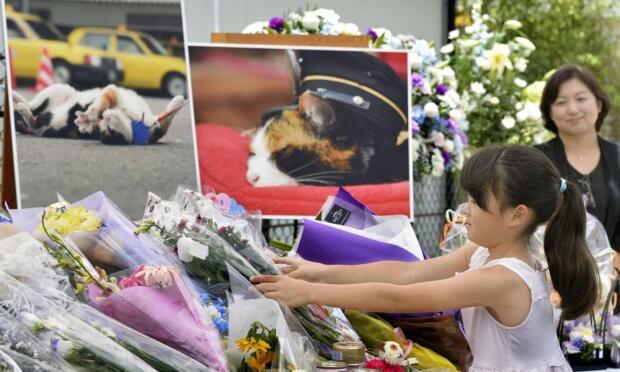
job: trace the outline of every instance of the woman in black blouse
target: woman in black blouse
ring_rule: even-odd
[[[557,69],[549,79],[544,89],[540,105],[546,128],[556,134],[556,138],[536,147],[548,155],[560,171],[563,177],[577,184],[581,189],[588,212],[597,217],[604,226],[613,249],[620,252],[620,153],[618,145],[601,138],[598,133],[610,108],[610,100],[606,93],[602,90],[593,74],[581,65],[567,64]],[[616,268],[620,268],[620,260],[616,259]]]

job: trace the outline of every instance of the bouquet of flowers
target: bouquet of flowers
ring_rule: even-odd
[[[376,358],[366,361],[364,367],[379,369],[383,372],[398,372],[415,371],[414,365],[417,365],[417,360],[414,358],[406,358],[406,352],[404,351],[399,343],[392,341],[388,341],[384,343],[383,349],[380,353],[379,358]]]
[[[528,83],[523,77],[523,72],[527,69],[528,57],[535,49],[535,45],[520,32],[521,23],[516,20],[508,20],[502,25],[497,24],[493,18],[486,14],[481,14],[481,0],[473,1],[473,7],[471,13],[472,23],[463,30],[452,30],[449,35],[451,42],[441,48],[447,62],[455,72],[459,82],[459,90],[469,124],[467,132],[470,144],[475,147],[481,147],[494,143],[539,143],[543,141],[545,132],[542,126],[541,114],[538,107],[544,83],[540,81]]]
[[[361,35],[360,30],[355,24],[339,22],[340,16],[331,9],[319,8],[318,9],[292,12],[284,17],[273,17],[268,21],[261,21],[253,23],[245,27],[242,33],[286,34],[296,34],[305,35],[310,34],[333,35]]]
[[[243,275],[246,279],[253,275],[278,274],[279,270],[271,260],[274,254],[265,247],[253,246],[231,225],[218,226],[211,216],[191,215],[181,212],[181,208],[178,204],[163,200],[151,194],[148,199],[143,225],[137,229],[137,233],[153,232],[162,242],[178,255],[191,278],[203,285],[223,284],[230,283],[227,264]],[[330,347],[336,341],[355,340],[357,336],[343,316],[338,317],[338,310],[315,305],[296,308],[293,310],[304,327],[321,346],[320,351],[328,358]]]
[[[46,371],[74,371],[74,368],[59,356],[46,344],[39,340],[36,336],[32,334],[31,330],[15,320],[6,310],[0,308],[0,352],[11,359],[18,365],[25,370]],[[0,370],[4,370],[2,365],[0,362]],[[8,368],[8,366],[3,367]]]
[[[459,93],[457,91],[458,86],[455,71],[444,62],[439,63],[435,55],[435,50],[425,40],[415,40],[412,44],[410,49],[412,106],[411,119],[412,126],[411,141],[414,177],[418,177],[424,174],[439,176],[443,173],[461,169],[464,161],[464,150],[468,142],[465,132],[468,128]]]
[[[6,273],[0,271],[0,301],[4,310],[13,322],[19,322],[28,328],[32,335],[44,344],[49,345],[51,350],[72,365],[103,371],[119,371],[123,370],[140,371],[156,371],[149,365],[93,327],[68,312],[63,308],[38,294]]]
[[[82,201],[85,205],[90,204],[104,222],[98,231],[88,233],[87,240],[83,234],[70,245],[53,231],[47,229],[46,210],[41,217],[42,230],[56,246],[48,251],[67,273],[77,295],[86,295],[84,299],[111,317],[137,330],[185,353],[208,365],[215,370],[225,370],[226,364],[218,334],[204,312],[197,296],[187,285],[182,271],[177,271],[175,258],[163,256],[167,252],[146,237],[134,236],[135,227],[101,192]],[[123,270],[109,277],[96,260],[95,266],[80,253],[85,241],[95,241],[97,249],[93,250],[92,259],[99,259],[101,251],[106,252],[104,259],[107,264],[114,261],[122,263]],[[67,238],[74,238],[75,232]],[[28,220],[21,215],[20,220]]]
[[[84,270],[80,271],[80,264],[75,262],[69,266],[69,261],[83,259],[78,256],[60,256],[58,252],[48,250],[38,241],[26,233],[22,232],[0,241],[0,269],[43,296],[69,311],[72,315],[95,327],[107,330],[105,334],[119,344],[158,370],[201,370],[206,368],[196,361],[156,341],[117,322],[92,308],[75,301],[68,290],[71,286],[69,277],[73,279],[74,284],[87,282],[82,277],[91,274]],[[64,268],[67,272],[62,272],[59,268]],[[67,266],[72,267],[69,271]]]
[[[273,300],[264,298],[261,293],[256,290],[252,284],[232,267],[228,266],[231,282],[230,325],[230,339],[235,340],[236,348],[232,348],[232,341],[229,345],[228,355],[232,363],[240,366],[241,370],[262,371],[269,367],[272,370],[284,371],[297,369],[306,370],[314,370],[314,363],[316,359],[316,354],[310,338],[295,316],[284,306]]]

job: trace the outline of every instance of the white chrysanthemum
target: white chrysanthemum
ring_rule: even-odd
[[[292,23],[296,22],[301,21],[302,17],[301,15],[295,12],[293,12],[288,15],[287,20]]]
[[[454,45],[451,43],[445,45],[440,49],[441,53],[446,54],[452,53],[454,50]]]
[[[449,111],[449,117],[458,122],[459,122],[463,119],[464,115],[464,114],[461,110],[455,109],[453,109]]]
[[[444,143],[443,150],[451,154],[455,147],[454,143],[452,140],[446,139]]]
[[[520,78],[516,78],[514,79],[514,83],[517,87],[521,88],[525,88],[527,86],[527,82],[524,80]]]
[[[325,23],[336,24],[339,22],[340,17],[335,11],[331,9],[320,8],[313,11],[311,11],[305,12],[305,16],[307,14],[312,14],[318,17],[322,18]]]
[[[245,27],[242,31],[243,34],[264,34],[268,33],[265,28],[269,26],[268,22],[263,21],[259,21],[251,24]]]
[[[464,156],[462,152],[457,152],[453,159],[453,163],[456,169],[458,170],[462,169],[462,168],[464,164]]]
[[[488,102],[492,105],[498,105],[500,102],[499,98],[495,96],[487,96],[487,98]]]
[[[418,70],[421,68],[423,62],[423,58],[419,55],[415,53],[412,53],[410,56],[410,60],[411,66],[413,69]]]
[[[524,58],[518,58],[515,62],[515,69],[520,72],[524,72],[527,68],[528,61]]]
[[[479,82],[472,82],[470,85],[470,90],[475,94],[480,96],[486,93],[486,90],[483,84]]]
[[[450,31],[448,35],[448,39],[452,40],[458,38],[460,33],[458,29],[457,29]]]
[[[353,23],[338,23],[336,26],[336,30],[338,34],[345,35],[360,35],[360,31],[357,25]]]
[[[390,364],[394,364],[399,365],[403,362],[405,357],[403,354],[403,350],[401,346],[396,342],[392,341],[388,341],[384,344],[383,353],[383,359]]]
[[[444,78],[448,81],[450,81],[455,80],[456,76],[455,71],[449,66],[445,66],[441,71],[442,74]]]
[[[208,247],[187,237],[181,237],[177,242],[177,253],[180,260],[184,262],[191,262],[194,257],[204,260],[208,255],[209,251]]]
[[[433,102],[429,102],[424,105],[424,111],[427,117],[431,118],[435,118],[439,113],[439,110],[437,105]]]
[[[474,33],[475,31],[475,27],[473,26],[469,26],[465,27],[465,33],[470,34]]]
[[[516,117],[519,122],[523,122],[527,120],[529,117],[529,112],[526,110],[524,109],[517,112]]]
[[[524,108],[524,104],[521,102],[517,102],[515,105],[515,109],[518,110],[522,110]]]
[[[516,30],[521,28],[522,27],[522,23],[517,20],[511,19],[504,22],[504,27],[508,29],[511,29]]]
[[[542,119],[542,114],[538,105],[532,102],[526,102],[524,108],[524,110],[528,112],[528,116],[533,120],[538,120]]]
[[[515,125],[516,123],[514,118],[510,116],[506,116],[501,120],[501,124],[504,128],[508,129],[512,129]]]
[[[534,44],[528,39],[523,37],[518,37],[520,36],[514,38],[514,39],[520,46],[529,51],[534,51],[536,48]]]
[[[318,28],[320,23],[320,19],[317,15],[313,13],[309,12],[305,13],[301,21],[303,27],[307,30],[312,31],[316,31]]]
[[[476,57],[475,62],[477,66],[484,70],[488,70],[491,68],[491,64],[489,60],[489,59],[481,57]]]
[[[479,45],[480,43],[480,41],[476,39],[468,39],[464,40],[458,40],[457,43],[460,48],[467,50],[473,48]]]
[[[392,38],[393,36],[392,32],[388,29],[384,28],[377,27],[379,28],[372,28],[372,30],[376,33],[378,37],[381,37],[383,35],[384,40],[388,40]]]

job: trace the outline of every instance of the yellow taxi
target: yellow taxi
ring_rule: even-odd
[[[185,61],[181,58],[170,55],[160,43],[150,35],[145,33],[129,30],[120,25],[117,29],[97,27],[79,27],[71,31],[68,36],[69,45],[83,52],[104,57],[111,57],[120,61],[123,67],[124,75],[122,85],[130,88],[145,89],[157,89],[170,96],[187,94],[186,77],[186,68]]]
[[[104,59],[88,55],[74,49],[66,40],[65,36],[52,24],[37,16],[16,12],[8,5],[6,11],[7,32],[9,39],[13,70],[17,79],[35,79],[40,68],[42,49],[46,48],[51,60],[56,82],[61,83],[80,85],[84,83],[100,84],[117,83],[122,76],[122,68],[119,62],[108,58]]]

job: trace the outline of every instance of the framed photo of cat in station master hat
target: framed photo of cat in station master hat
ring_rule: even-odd
[[[343,187],[377,214],[402,214],[412,217],[412,172],[409,140],[410,134],[409,111],[410,103],[408,55],[405,51],[380,51],[367,49],[257,46],[214,44],[189,45],[192,99],[194,103],[200,182],[204,187],[228,194],[249,210],[260,210],[266,218],[287,218],[316,215],[327,197],[336,194],[338,187]]]
[[[186,48],[181,0],[156,1],[126,0],[114,2],[43,0],[7,0],[5,11],[12,80],[10,99],[18,208],[42,207],[57,201],[59,193],[70,203],[101,190],[131,217],[137,219],[142,217],[149,191],[167,197],[174,194],[179,185],[197,189],[198,182],[193,121],[188,97]]]

